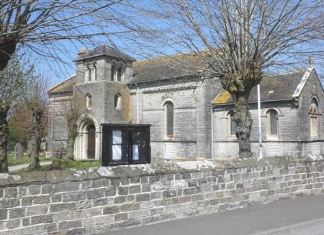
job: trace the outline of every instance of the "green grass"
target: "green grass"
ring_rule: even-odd
[[[8,159],[7,157],[8,166],[13,166],[23,164],[28,164],[30,163],[30,159],[27,156],[25,152],[23,158],[24,159],[19,160],[15,160],[14,157],[14,152],[12,151],[8,151]],[[42,162],[47,161],[51,161],[55,159],[56,158],[46,158],[46,157],[45,153],[41,153],[39,157],[41,163]]]
[[[65,168],[66,169],[83,169],[93,167],[97,167],[102,165],[101,161],[96,160],[80,161],[72,161],[65,159],[60,159],[60,160],[64,162]],[[26,154],[25,153],[23,159],[19,160],[15,160],[13,154],[12,150],[11,152],[8,152],[8,166],[11,166],[24,164],[28,164],[30,163],[30,159],[28,158]],[[40,162],[51,162],[56,159],[58,159],[59,158],[46,158],[46,157],[45,153],[41,153],[39,157]],[[41,166],[40,172],[41,171],[48,171],[49,169],[49,165],[44,165],[46,166]],[[14,172],[25,172],[30,171],[28,168],[24,168]]]
[[[101,161],[94,160],[82,161],[72,161],[65,159],[59,159],[64,162],[62,163],[65,165],[65,169],[84,169],[94,167],[98,167],[102,165]],[[49,170],[49,165],[45,165],[47,166],[42,166],[42,169],[40,170]]]

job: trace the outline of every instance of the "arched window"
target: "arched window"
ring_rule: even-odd
[[[96,81],[97,78],[96,77],[97,75],[96,62],[88,62],[84,65],[84,69],[85,81],[86,82]]]
[[[122,81],[122,67],[121,65],[118,69],[117,74],[117,81]]]
[[[84,67],[84,80],[85,82],[89,82],[89,80],[91,72],[88,66],[86,64]]]
[[[90,94],[87,94],[86,97],[86,108],[89,109],[92,107],[92,98]]]
[[[93,68],[93,80],[96,81],[97,81],[97,68],[95,65]]]
[[[114,81],[115,80],[115,76],[116,70],[115,65],[112,65],[111,68],[111,81]]]
[[[165,129],[166,137],[169,138],[173,138],[174,136],[174,107],[172,102],[166,102],[164,106],[165,118]]]
[[[319,112],[318,107],[318,102],[316,98],[313,98],[311,101],[309,109],[310,119],[310,131],[311,137],[316,137],[318,134],[318,118]]]
[[[318,114],[318,103],[316,98],[313,98],[311,101],[310,107],[309,109],[309,113],[312,114]]]
[[[118,93],[117,93],[114,98],[114,105],[115,109],[121,109],[121,95]]]
[[[88,68],[88,81],[91,81],[92,79],[92,72],[91,68]]]
[[[268,126],[267,130],[268,132],[268,136],[278,137],[278,112],[276,110],[272,109],[271,109],[267,112]]]
[[[235,115],[234,111],[231,111],[231,113],[230,111],[228,115],[229,119],[229,131],[230,129],[229,134],[231,136],[236,136],[236,122],[234,118],[234,114]]]

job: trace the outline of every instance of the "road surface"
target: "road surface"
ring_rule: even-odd
[[[289,235],[324,235],[324,195],[314,196],[292,199],[276,201],[265,205],[252,205],[245,208],[228,211],[207,215],[176,220],[150,225],[123,229],[99,234],[102,235],[190,235]]]

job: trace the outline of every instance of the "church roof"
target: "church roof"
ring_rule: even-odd
[[[197,75],[202,72],[206,69],[206,62],[199,56],[194,53],[189,53],[185,54],[177,54],[177,55],[161,57],[147,60],[144,60],[133,63],[133,69],[134,75],[130,83],[135,83],[150,82],[164,80],[179,78],[189,76],[193,76]]]
[[[75,60],[75,61],[79,61],[96,57],[102,56],[106,56],[113,57],[117,59],[120,59],[130,61],[136,61],[134,58],[114,48],[107,45],[102,45],[90,51],[86,50],[88,49],[83,49],[83,50],[79,52],[78,56]]]
[[[47,91],[48,94],[59,93],[68,92],[72,92],[73,90],[73,86],[75,83],[75,81],[76,75],[72,75],[72,76],[63,81],[55,86],[51,88]]]
[[[293,100],[297,91],[300,86],[305,83],[305,80],[307,80],[312,70],[313,69],[307,68],[306,72],[302,71],[298,71],[281,74],[272,75],[268,75],[263,78],[260,83],[260,99],[262,102],[269,101],[290,100]],[[212,103],[216,105],[221,105],[234,103],[233,102],[232,98],[228,91],[225,90],[215,97]],[[257,87],[254,87],[250,93],[249,102],[257,102]]]

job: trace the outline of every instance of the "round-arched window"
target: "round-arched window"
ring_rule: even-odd
[[[121,109],[121,95],[118,93],[117,93],[114,98],[114,105],[115,109]]]
[[[91,94],[87,94],[86,97],[86,108],[89,109],[92,107],[92,99]]]

